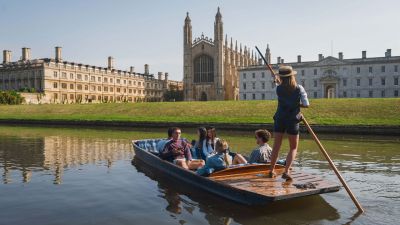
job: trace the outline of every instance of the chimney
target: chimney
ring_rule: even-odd
[[[144,71],[145,69],[144,73],[145,75],[149,75],[149,65],[147,64],[144,65]]]
[[[320,61],[324,58],[323,55],[324,54],[318,54],[318,60]]]
[[[163,72],[158,72],[158,80],[162,80],[162,78]]]
[[[367,57],[366,56],[367,52],[366,51],[362,51],[362,59],[366,59]]]
[[[61,62],[62,60],[62,47],[57,46],[56,48],[55,46],[55,59],[57,62]]]
[[[298,55],[297,58],[297,63],[301,63],[301,55]]]
[[[9,50],[3,50],[3,64],[10,63],[11,61],[11,51]]]
[[[168,81],[168,74],[169,76],[168,72],[165,72],[164,80],[167,81]]]
[[[339,56],[339,60],[343,60],[343,52],[339,52],[338,54]]]
[[[30,48],[23,47],[22,50],[22,61],[25,61],[30,60],[31,56]]]
[[[130,73],[134,73],[134,71],[135,67],[133,66],[131,66],[130,69]]]
[[[114,58],[111,56],[109,56],[108,59],[108,69],[114,69]]]
[[[391,49],[387,49],[386,54],[385,52],[385,57],[391,57]]]
[[[280,64],[281,62],[281,57],[277,57],[277,64]]]

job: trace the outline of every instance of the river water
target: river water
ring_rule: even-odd
[[[62,128],[58,127],[47,128],[0,126],[0,224],[14,225],[23,224],[195,224],[399,224],[400,212],[400,137],[364,136],[321,136],[322,142],[367,212],[359,216],[355,207],[343,189],[338,192],[275,203],[261,207],[249,207],[233,203],[147,172],[146,168],[139,164],[132,162],[134,155],[130,142],[133,139],[164,137],[166,132],[159,130],[134,129],[128,130],[114,130],[107,128],[85,129]],[[296,169],[318,174],[330,180],[338,181],[319,151],[314,142],[306,136],[302,134],[298,157],[294,165]],[[234,150],[247,155],[255,146],[254,134],[250,132],[220,132],[219,136],[227,139]],[[189,139],[194,138],[195,129],[185,129],[182,134]]]

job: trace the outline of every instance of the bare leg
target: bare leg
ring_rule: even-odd
[[[274,143],[272,152],[271,156],[271,160],[270,171],[273,172],[277,161],[280,149],[281,146],[284,133],[274,132]]]
[[[290,149],[286,159],[285,173],[288,174],[290,173],[290,168],[296,156],[297,152],[298,145],[299,139],[299,135],[288,135],[288,137]]]
[[[189,169],[188,164],[187,166],[186,160],[180,159],[182,160],[176,160],[176,165],[177,165],[185,169]]]
[[[202,160],[195,160],[191,161],[187,161],[188,168],[192,170],[197,170],[199,168],[204,166],[205,164],[206,163]]]
[[[233,160],[232,164],[234,165],[239,164],[246,164],[247,162],[247,160],[240,154],[236,154],[236,155]]]

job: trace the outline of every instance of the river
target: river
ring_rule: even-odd
[[[14,225],[23,224],[215,224],[398,224],[400,208],[400,137],[324,135],[321,139],[332,158],[367,212],[357,216],[357,210],[343,188],[338,192],[275,203],[260,207],[250,207],[236,204],[185,186],[147,172],[143,166],[132,162],[134,154],[131,144],[131,139],[138,139],[162,137],[166,135],[164,130],[93,128],[73,128],[51,127],[46,128],[30,127],[0,126],[0,224]],[[294,167],[299,170],[317,174],[333,181],[337,179],[320,153],[315,143],[306,135],[301,135],[299,153]],[[247,155],[255,145],[254,134],[250,132],[236,132],[220,131],[219,136],[228,140],[232,149]],[[194,138],[195,129],[184,129],[182,135],[190,140]],[[280,155],[285,157],[285,150]],[[287,148],[287,142],[283,149]]]

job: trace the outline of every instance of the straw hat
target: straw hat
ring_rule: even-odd
[[[296,70],[295,72],[291,66],[280,66],[279,68],[278,75],[281,77],[286,77],[293,76],[297,74],[297,72]]]

